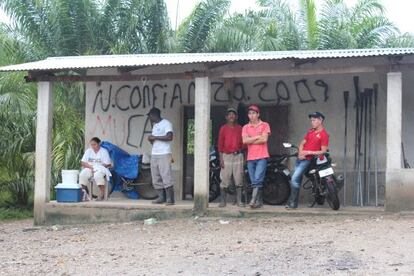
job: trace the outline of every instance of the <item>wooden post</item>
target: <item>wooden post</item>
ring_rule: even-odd
[[[41,225],[45,223],[45,203],[50,200],[51,165],[52,131],[53,98],[52,89],[52,84],[49,82],[38,82],[38,89],[37,112],[36,139],[36,148],[35,171],[34,207],[34,225]]]
[[[195,127],[194,150],[194,209],[195,213],[204,214],[208,206],[209,186],[209,157],[210,135],[210,112],[211,92],[210,94],[211,85],[209,77],[195,77]]]

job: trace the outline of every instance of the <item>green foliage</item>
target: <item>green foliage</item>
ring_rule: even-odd
[[[33,217],[33,213],[32,210],[24,208],[0,208],[0,221],[14,220],[19,219],[25,219]]]
[[[199,52],[205,50],[205,43],[207,38],[211,32],[223,18],[228,9],[230,4],[230,0],[205,0],[198,3],[189,17],[183,22],[179,28],[177,36],[180,43],[179,51],[188,52]]]

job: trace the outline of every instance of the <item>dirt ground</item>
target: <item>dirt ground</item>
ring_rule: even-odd
[[[31,220],[4,223],[0,223],[0,275],[198,275],[376,275],[414,275],[414,217],[394,215],[354,217],[346,216],[286,217],[246,219],[197,218],[161,221],[153,225],[144,225],[143,221],[130,223],[71,226],[34,227]]]

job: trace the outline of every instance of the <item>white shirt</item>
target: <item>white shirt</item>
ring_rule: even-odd
[[[95,165],[99,165],[112,164],[109,154],[107,150],[101,147],[97,153],[91,148],[88,148],[84,154],[81,161],[93,166]]]
[[[166,136],[168,132],[173,132],[173,128],[171,123],[167,120],[166,119],[162,119],[161,121],[153,125],[152,131],[152,135],[155,136]],[[152,151],[152,155],[159,155],[170,154],[172,153],[171,144],[172,141],[165,141],[155,140],[153,144]]]

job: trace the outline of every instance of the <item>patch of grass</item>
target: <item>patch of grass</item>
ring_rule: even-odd
[[[15,220],[31,218],[33,217],[33,210],[24,208],[8,208],[2,207],[4,208],[0,208],[0,221],[11,220]]]

